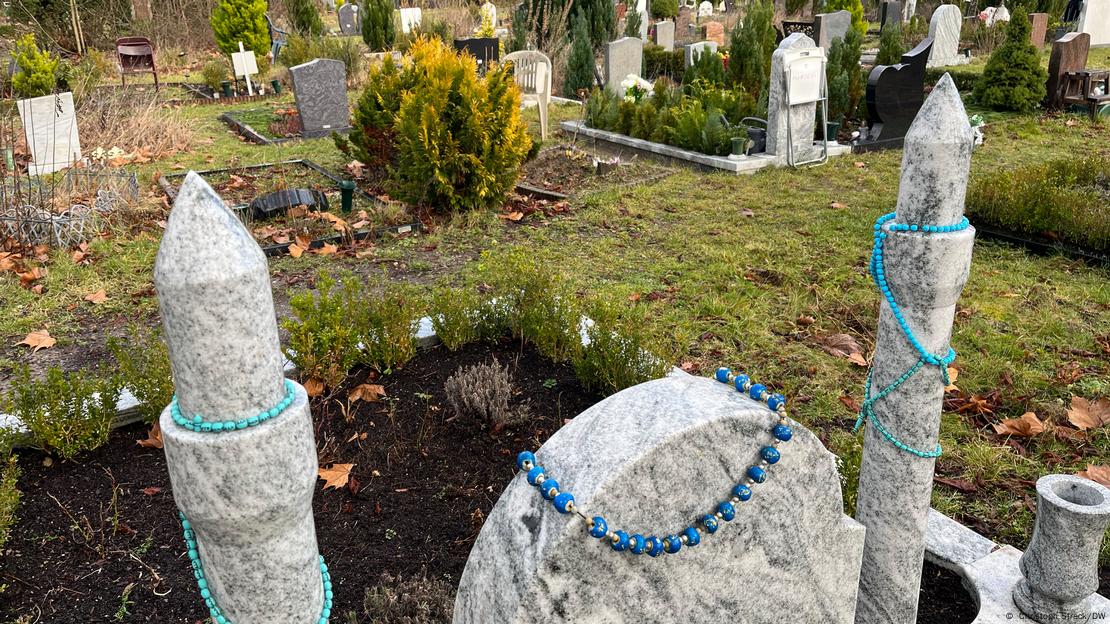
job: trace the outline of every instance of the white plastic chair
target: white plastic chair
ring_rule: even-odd
[[[547,140],[547,128],[548,106],[552,95],[551,78],[551,60],[541,52],[533,50],[525,50],[511,53],[504,58],[504,62],[512,62],[514,66],[514,73],[515,81],[522,90],[522,99],[532,100],[536,101],[539,111],[541,130],[541,140]]]

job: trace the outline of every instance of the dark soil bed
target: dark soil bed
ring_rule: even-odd
[[[530,186],[571,196],[580,196],[616,187],[635,185],[657,180],[670,174],[672,170],[650,160],[624,155],[617,170],[600,175],[595,172],[594,161],[595,156],[605,159],[619,154],[594,153],[569,144],[546,147],[532,160],[523,165],[521,182]]]
[[[332,571],[339,614],[361,605],[366,588],[376,585],[383,572],[406,577],[422,574],[456,583],[485,516],[514,474],[513,458],[519,450],[535,448],[565,421],[599,400],[583,389],[568,366],[554,364],[512,340],[495,345],[474,345],[453,353],[441,348],[423,352],[402,369],[373,382],[383,384],[387,398],[377,403],[354,402],[349,423],[342,415],[346,397],[314,403],[321,465],[353,462],[350,487],[317,492],[314,503],[320,548]],[[44,466],[44,455],[27,451],[19,457],[23,475],[17,487],[25,494],[0,566],[0,583],[9,586],[0,599],[0,621],[8,622],[29,614],[31,621],[64,624],[119,621],[195,624],[206,616],[187,562],[162,450],[141,448],[135,442],[146,437],[146,427],[138,425],[114,431],[108,444],[73,461]],[[510,368],[516,393],[512,408],[530,415],[525,424],[493,433],[474,422],[454,419],[444,400],[443,384],[460,366],[489,361],[493,356]],[[364,383],[370,370],[352,375],[351,384]]]

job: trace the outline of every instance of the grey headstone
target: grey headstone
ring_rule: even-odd
[[[902,6],[901,2],[894,0],[887,0],[882,3],[880,13],[880,30],[884,30],[889,27],[900,27],[902,20]]]
[[[624,95],[624,90],[620,85],[630,74],[639,76],[642,68],[643,48],[643,41],[635,37],[624,37],[607,44],[605,52],[605,80],[606,88],[617,95]]]
[[[1110,45],[1110,0],[1084,0],[1080,13],[1077,31],[1087,33],[1091,36],[1090,45],[1094,47]]]
[[[736,518],[702,537],[701,544],[656,558],[613,551],[609,545],[589,536],[583,519],[557,513],[520,474],[512,480],[485,521],[462,575],[454,611],[454,624],[587,622],[614,623],[738,622],[768,624],[790,621],[844,624],[852,621],[863,530],[842,513],[841,489],[834,458],[811,433],[795,425],[795,438],[781,445],[782,460],[770,467],[766,483],[753,485],[752,499],[738,504]],[[732,486],[745,480],[744,471],[772,439],[769,432],[777,419],[767,408],[713,379],[681,375],[653,381],[623,390],[587,410],[556,432],[536,454],[541,464],[587,514],[604,516],[612,529],[662,537],[679,532],[729,498]]]
[[[223,614],[233,622],[288,624],[319,621],[325,602],[311,502],[317,478],[317,458],[307,394],[299,384],[292,383],[292,403],[276,416],[254,426],[218,433],[192,431],[175,423],[168,406],[159,419],[175,503],[193,527],[208,588]],[[207,183],[194,172],[188,173],[178,193],[157,253],[153,274],[181,414],[202,416],[205,421],[243,421],[282,402],[286,389],[267,260],[257,242]]]
[[[962,18],[959,8],[950,4],[945,4],[938,7],[934,12],[930,20],[929,35],[934,41],[926,67],[934,67],[951,65],[959,63],[959,48]]]
[[[668,20],[655,23],[655,44],[662,47],[667,51],[671,51],[674,49],[675,31],[675,22]]]
[[[349,129],[349,105],[346,88],[346,65],[341,61],[330,59],[316,59],[309,62],[290,68],[295,98],[303,126],[303,135],[307,137],[325,136],[335,131],[341,132]]]
[[[718,44],[713,41],[703,41],[695,43],[684,45],[685,55],[685,67],[689,68],[700,55],[707,50],[714,52],[718,51]]]
[[[788,120],[791,125],[790,136],[792,137],[794,161],[798,162],[811,160],[815,154],[814,135],[816,112],[816,103],[790,106],[787,99],[787,81],[786,60],[788,52],[816,48],[814,41],[803,33],[794,33],[784,39],[772,55],[770,78],[770,90],[768,108],[768,124],[766,152],[785,160],[788,155]],[[820,75],[814,78],[820,80]]]
[[[835,39],[843,39],[846,34],[851,27],[851,13],[846,10],[842,10],[829,13],[817,14],[814,19],[814,38],[818,47],[828,50]]]
[[[341,32],[344,35],[361,35],[362,23],[359,4],[352,2],[348,2],[338,9],[338,19]]]

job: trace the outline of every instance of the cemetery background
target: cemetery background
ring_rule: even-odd
[[[518,222],[489,215],[438,225],[422,235],[383,241],[368,250],[278,259],[271,263],[280,315],[287,316],[289,291],[313,286],[317,269],[348,268],[365,275],[384,270],[392,281],[430,284],[444,275],[476,289],[483,281],[480,266],[502,261],[500,252],[479,260],[482,250],[522,247],[561,271],[581,292],[598,292],[646,313],[651,333],[678,336],[691,369],[705,373],[721,362],[739,362],[778,382],[804,404],[800,418],[845,460],[845,484],[853,483],[859,443],[845,432],[864,369],[825,350],[838,334],[850,335],[867,355],[873,338],[874,295],[863,273],[869,221],[892,205],[899,154],[854,156],[821,170],[768,172],[753,178],[736,179],[681,170],[639,188],[610,187],[572,201],[573,210],[561,215],[532,214]],[[961,351],[959,389],[950,392],[941,440],[952,452],[939,466],[934,506],[998,540],[1025,544],[1030,527],[1029,482],[1047,471],[1075,472],[1110,456],[1105,427],[1076,445],[1068,415],[1073,397],[1106,396],[1107,311],[1110,307],[1105,270],[1059,256],[1041,257],[1010,247],[979,241],[971,280],[962,299],[953,342]],[[38,371],[55,362],[70,370],[111,359],[102,345],[107,336],[124,334],[127,323],[137,317],[150,327],[158,323],[148,273],[161,229],[153,219],[92,243],[90,264],[75,264],[67,252],[48,257],[43,295],[21,288],[13,275],[0,282],[4,366],[28,362]],[[1043,117],[970,110],[989,117],[988,143],[974,154],[973,175],[985,181],[1000,167],[1087,152],[1106,157],[1105,129],[1078,117]],[[306,141],[293,146],[255,147],[238,142],[206,109],[180,108],[180,115],[196,133],[195,149],[149,163],[135,163],[152,210],[162,200],[151,180],[155,172],[283,160],[291,156],[310,158],[337,172],[347,164],[327,140]],[[141,565],[128,564],[113,592],[137,614],[156,602],[153,586],[137,581]],[[1048,428],[1031,436],[998,435],[992,426],[1032,410]],[[60,340],[56,346],[33,353],[16,341],[44,327]],[[119,433],[103,451],[152,453],[132,446],[144,434],[135,428]],[[83,460],[62,463],[57,471],[93,480],[84,470],[103,456],[94,454]],[[172,516],[146,526],[168,544],[178,541]],[[39,491],[25,495],[58,520],[63,535],[68,521]],[[140,487],[158,487],[153,480],[122,492],[137,506],[147,500]],[[24,473],[58,476],[35,465],[40,457],[27,453]],[[720,213],[722,196],[736,197],[737,213]],[[148,536],[141,531],[123,542],[140,551]],[[554,108],[554,120],[577,118],[578,110]],[[1091,66],[1108,66],[1106,54],[1093,50]],[[340,505],[348,494],[329,490],[327,503]],[[107,294],[102,304],[83,299],[101,289]],[[398,392],[415,402],[423,389]],[[771,228],[791,234],[782,239],[766,236]],[[533,134],[538,134],[534,111],[527,113]],[[498,448],[489,465],[503,461]],[[45,481],[42,490],[63,494]],[[171,570],[157,570],[168,582]],[[736,308],[753,311],[738,318]]]

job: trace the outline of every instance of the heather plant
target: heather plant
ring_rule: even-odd
[[[1022,112],[1028,112],[1036,109],[1045,97],[1047,73],[1040,63],[1040,53],[1030,41],[1031,26],[1025,7],[1019,5],[1014,10],[1011,20],[1006,28],[1006,41],[991,54],[981,77],[975,86],[974,95],[979,104],[992,108]]]
[[[512,415],[509,405],[512,394],[512,384],[508,368],[502,365],[495,358],[490,362],[461,368],[446,381],[444,388],[447,401],[457,416],[481,421],[497,430],[511,423]]]
[[[222,52],[229,55],[238,51],[240,41],[246,50],[251,50],[260,57],[268,53],[270,46],[270,36],[265,16],[267,9],[267,0],[218,0],[210,13],[210,21],[217,46]]]

